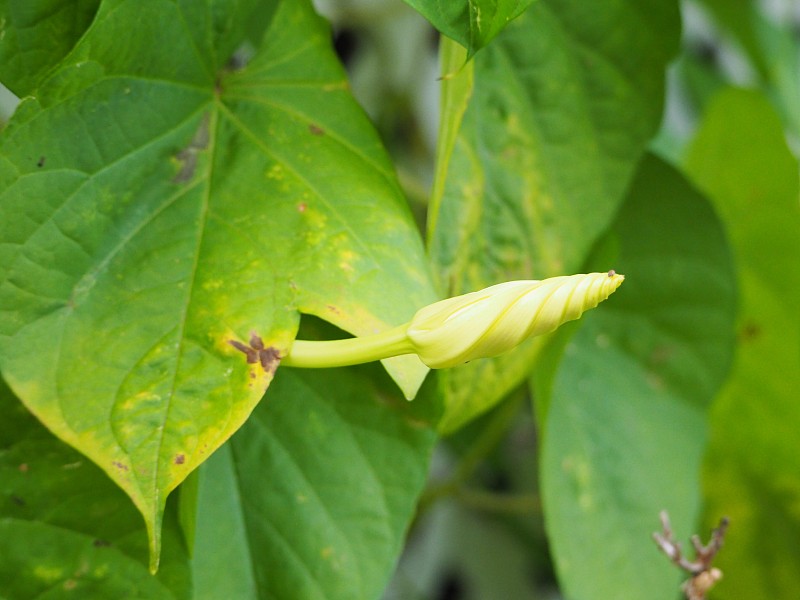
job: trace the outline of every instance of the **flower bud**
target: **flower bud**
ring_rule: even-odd
[[[555,277],[539,281],[529,280],[505,282],[479,291],[440,301],[419,310],[409,324],[406,334],[423,363],[432,368],[449,368],[474,359],[497,356],[510,350],[528,338],[551,332],[565,322],[579,318],[585,310],[595,307],[617,289],[625,278],[613,271]]]

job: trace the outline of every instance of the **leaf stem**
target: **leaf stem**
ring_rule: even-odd
[[[373,335],[340,340],[318,341],[295,340],[288,354],[280,362],[284,366],[307,368],[326,368],[347,366],[379,360],[399,355],[416,353],[406,334],[407,324]]]
[[[454,495],[461,503],[470,508],[481,511],[502,514],[541,514],[541,503],[539,495],[534,493],[502,494],[480,489],[466,488],[459,488]]]

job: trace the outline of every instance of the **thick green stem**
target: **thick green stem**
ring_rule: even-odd
[[[404,354],[416,353],[406,334],[407,324],[380,333],[368,336],[328,341],[315,341],[295,340],[288,355],[280,361],[283,366],[310,368],[325,368],[346,366],[374,361]]]

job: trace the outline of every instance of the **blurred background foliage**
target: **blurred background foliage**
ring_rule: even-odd
[[[712,408],[711,443],[703,471],[704,517],[697,532],[705,537],[723,514],[732,516],[729,542],[717,560],[726,575],[710,598],[792,597],[800,571],[800,450],[787,430],[799,426],[797,307],[786,300],[798,297],[800,283],[790,273],[797,273],[797,158],[800,154],[800,3],[792,0],[704,0],[682,2],[682,48],[669,67],[664,118],[651,150],[689,175],[723,214],[729,236],[737,237],[734,224],[763,214],[766,232],[787,229],[784,244],[774,252],[766,239],[743,241],[736,258],[762,274],[763,290],[780,287],[786,312],[776,318],[792,333],[780,349],[761,356],[784,356],[783,367],[763,364],[740,348],[733,376]],[[497,597],[541,599],[561,598],[544,529],[539,482],[539,435],[524,385],[489,412],[442,441],[436,449],[430,483],[387,598],[474,599]],[[337,46],[348,68],[354,92],[377,125],[396,162],[402,183],[422,224],[433,171],[437,125],[436,36],[426,21],[399,2],[330,2],[318,3],[335,25]],[[776,205],[775,211],[748,208],[744,198],[739,214],[724,216],[724,199],[761,185],[774,190],[767,201]],[[738,327],[740,338],[753,334],[753,326],[743,322],[749,309],[761,319],[768,301],[746,291],[757,282],[744,278]],[[759,369],[765,369],[752,390],[732,390]],[[768,393],[768,378],[783,380],[780,393]],[[749,375],[738,375],[742,362],[752,361]],[[787,270],[764,264],[777,258]],[[707,157],[717,149],[717,160]],[[652,530],[659,528],[653,514]]]

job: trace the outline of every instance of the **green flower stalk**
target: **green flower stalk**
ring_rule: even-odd
[[[542,280],[527,280],[506,282],[478,291],[436,302],[419,310],[409,323],[374,335],[335,341],[295,341],[289,353],[281,362],[286,366],[319,368],[351,365],[406,354],[417,354],[424,364],[431,368],[449,368],[475,359],[497,356],[510,350],[529,338],[551,332],[564,323],[578,318],[587,310],[596,306],[611,295],[622,283],[625,277],[610,271],[606,273],[594,273],[555,277]]]

